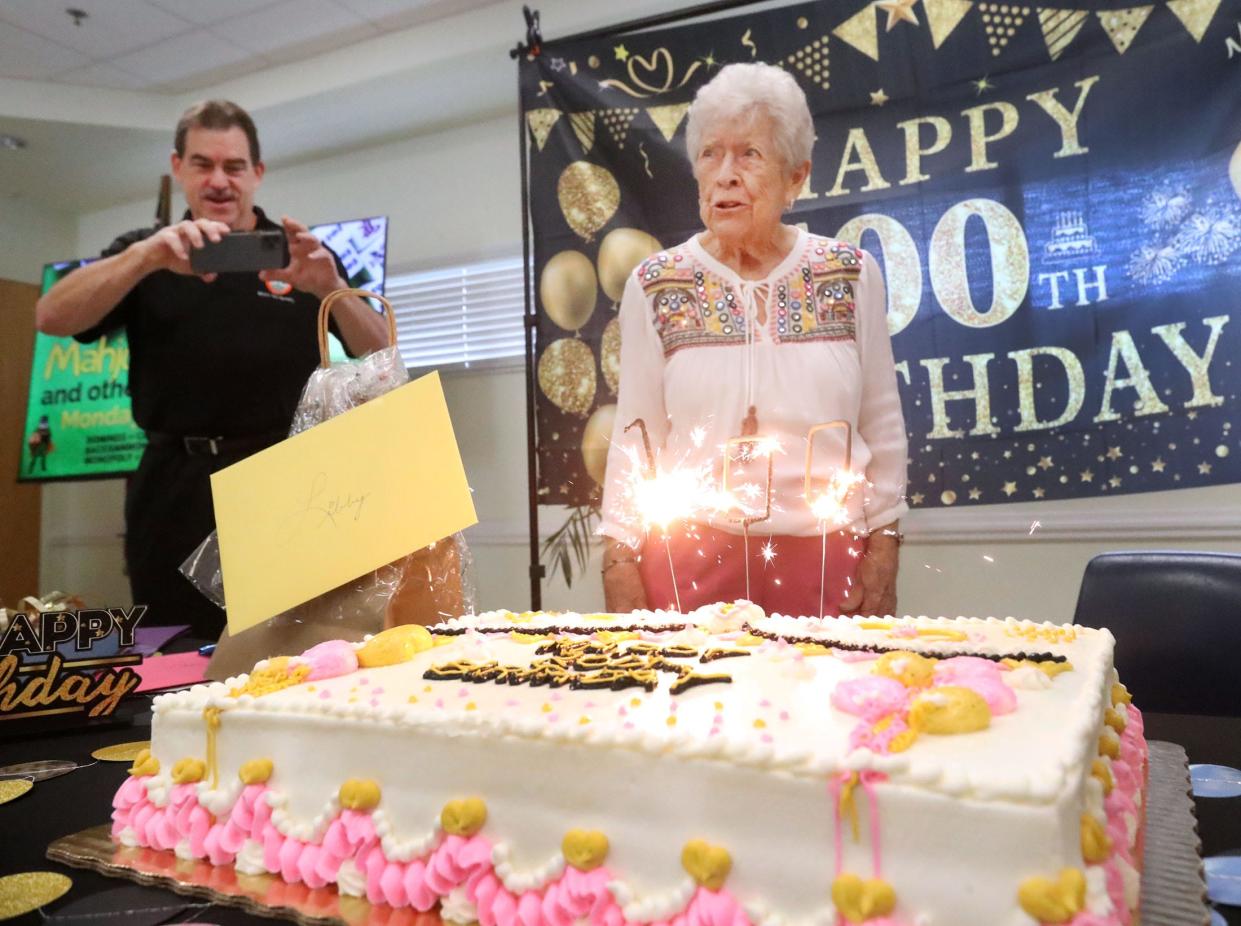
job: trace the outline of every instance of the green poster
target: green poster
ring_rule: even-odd
[[[128,388],[129,352],[125,331],[119,330],[86,345],[71,338],[36,334],[25,429],[22,438],[20,481],[95,477],[124,474],[135,471],[146,443],[144,433],[133,422]],[[45,265],[42,286],[43,292],[85,261],[72,261]]]

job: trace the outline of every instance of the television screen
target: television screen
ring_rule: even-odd
[[[119,330],[86,345],[71,338],[36,334],[18,481],[97,478],[129,474],[136,469],[146,442],[144,434],[133,422],[128,387],[129,350],[125,330]],[[387,217],[372,217],[313,226],[312,230],[339,255],[347,271],[350,287],[384,293]],[[43,271],[42,292],[46,292],[61,278],[91,260],[73,260],[46,264]],[[347,359],[343,349],[336,343],[332,351],[332,360]]]

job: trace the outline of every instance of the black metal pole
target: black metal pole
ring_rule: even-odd
[[[531,598],[530,610],[541,610],[541,581],[545,572],[540,560],[539,540],[537,455],[536,448],[537,435],[536,406],[535,335],[537,320],[532,295],[528,163],[524,103],[521,97],[520,71],[522,64],[519,59],[519,97],[518,118],[521,184],[522,235],[523,241],[523,282],[524,314],[528,488],[530,562],[529,571]]]

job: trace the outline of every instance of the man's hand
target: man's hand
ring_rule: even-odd
[[[896,614],[896,581],[899,558],[899,547],[896,536],[876,530],[867,539],[866,551],[859,563],[854,583],[845,599],[841,603],[840,611],[844,614],[881,617]],[[890,525],[888,529],[895,530],[895,525]]]
[[[347,287],[347,282],[340,277],[335,260],[330,250],[303,224],[284,215],[282,222],[289,244],[290,262],[287,267],[277,270],[267,270],[260,273],[260,278],[265,281],[281,281],[291,284],[294,288],[311,294],[321,299],[334,290]]]
[[[133,246],[139,249],[148,271],[167,270],[184,275],[196,275],[190,265],[190,254],[192,250],[201,249],[207,241],[218,242],[230,232],[229,226],[223,223],[206,219],[184,220],[165,227]],[[206,282],[213,282],[218,274],[211,273],[198,275]]]

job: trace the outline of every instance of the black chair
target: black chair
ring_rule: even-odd
[[[1138,706],[1145,711],[1241,717],[1241,555],[1203,552],[1136,551],[1100,554],[1086,566],[1073,619],[1080,625],[1109,628],[1116,638],[1115,665]]]

